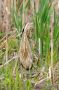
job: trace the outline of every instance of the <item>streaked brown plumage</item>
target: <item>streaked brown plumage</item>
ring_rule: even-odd
[[[31,49],[27,35],[27,31],[28,33],[27,29],[30,30],[30,28],[28,27],[25,28],[26,31],[23,32],[22,38],[20,44],[20,48],[19,52],[20,56],[20,61],[24,68],[26,69],[30,69],[32,65],[32,53]]]

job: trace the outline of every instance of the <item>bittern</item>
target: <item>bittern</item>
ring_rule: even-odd
[[[32,53],[31,48],[29,43],[28,36],[30,36],[31,29],[33,28],[33,24],[31,23],[27,23],[24,29],[23,28],[23,32],[20,44],[20,48],[19,52],[20,56],[20,61],[24,68],[26,69],[30,69],[32,65],[33,60],[32,57]]]

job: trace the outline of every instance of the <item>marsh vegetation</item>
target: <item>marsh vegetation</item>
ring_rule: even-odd
[[[0,90],[59,90],[59,0],[1,0],[0,5]]]

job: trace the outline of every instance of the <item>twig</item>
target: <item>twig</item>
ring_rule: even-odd
[[[19,55],[15,56],[9,60],[5,63],[3,64],[5,65],[1,65],[0,68],[0,69],[11,62],[13,60],[14,60],[20,56],[17,56]]]
[[[45,78],[35,83],[35,87],[38,83],[39,84],[45,81],[46,80],[50,79],[50,77],[46,77],[48,78]]]
[[[36,54],[33,55],[36,60],[38,60],[38,56],[37,58]]]
[[[1,49],[4,45],[5,47],[6,39],[5,41],[6,37],[5,35],[0,41],[1,42],[0,47]],[[16,36],[14,35],[17,33],[13,32],[15,33],[11,35],[8,37],[8,40],[14,37],[18,37],[19,35],[19,38],[22,34],[22,32]]]
[[[17,66],[18,58],[17,59],[15,58],[16,61],[15,64],[13,71],[13,75],[15,75],[15,71]],[[16,55],[16,54],[15,53],[15,55]]]
[[[13,34],[10,36],[14,36],[12,35],[16,33],[16,31],[11,32],[13,31],[10,31],[9,33],[8,31],[8,35]],[[6,38],[6,34],[0,41],[1,42],[3,42]]]

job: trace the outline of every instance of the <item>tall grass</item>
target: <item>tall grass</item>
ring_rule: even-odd
[[[36,41],[36,48],[35,46],[36,55],[39,51],[41,53],[39,53],[40,55],[39,56],[40,60],[38,64],[39,64],[43,67],[45,66],[46,68],[46,70],[47,72],[50,65],[51,61],[50,62],[51,58],[50,45],[50,16],[52,11],[54,10],[54,25],[53,40],[54,45],[53,49],[54,49],[53,55],[53,59],[54,61],[52,62],[56,63],[59,59],[58,55],[59,53],[59,16],[57,15],[56,14],[54,9],[52,10],[51,4],[50,0],[40,0],[38,11],[37,12],[34,5],[33,11],[34,11],[33,13],[35,14],[32,15],[35,32],[34,30],[33,35],[34,41]],[[9,65],[6,67],[1,69],[0,71],[0,75],[4,76],[3,77],[2,79],[3,79],[0,84],[1,86],[1,90],[2,88],[5,89],[7,87],[8,90],[10,89],[11,90],[33,90],[31,81],[29,80],[31,79],[27,79],[27,77],[25,81],[23,76],[22,78],[22,76],[18,69],[18,65],[16,68],[15,72],[15,76],[13,76],[13,67],[14,62],[13,61],[11,65],[11,62],[9,67]],[[12,26],[16,28],[16,33],[17,31],[16,37],[18,37],[18,33],[19,35],[22,31],[23,25],[23,20],[22,15],[23,17],[23,12],[25,11],[26,14],[27,12],[30,7],[30,0],[28,0],[27,5],[26,2],[24,7],[23,6],[24,2],[23,2],[20,8],[18,5],[19,10],[13,8],[12,11],[11,17],[12,19]],[[20,43],[20,39],[23,37],[19,37],[18,40],[16,39],[10,40],[12,39],[8,40],[9,50],[9,54],[12,53],[12,49],[16,49],[16,51],[17,53],[19,48],[18,46],[18,42],[17,42],[19,39],[19,43]],[[34,66],[33,69],[34,72],[34,69],[40,69],[35,67],[37,66]],[[3,33],[0,33],[0,37],[3,36]],[[37,63],[36,64],[33,62],[34,64],[32,65],[36,65]],[[4,56],[3,50],[2,53]],[[34,78],[35,79],[36,79],[35,75]],[[3,56],[0,57],[1,59]],[[24,11],[22,10],[24,9]],[[34,52],[33,53],[34,55]]]
[[[40,45],[42,46],[40,47],[41,49],[38,49],[38,50],[41,50],[40,52],[41,52],[41,62],[42,62],[42,60],[44,58],[43,62],[45,60],[46,62],[48,62],[48,60],[46,61],[46,57],[47,57],[47,55],[49,55],[50,52],[50,15],[51,15],[51,13],[53,11],[52,9],[52,2],[49,1],[49,0],[40,0],[40,6],[38,10],[38,12],[34,11],[34,26],[35,26],[35,38],[37,43],[38,43],[38,48],[39,48],[39,39],[40,39]],[[55,18],[54,18],[54,34],[53,34],[53,38],[54,38],[54,48],[57,48],[57,47],[55,47],[57,44],[56,42],[58,42],[58,34],[59,34],[59,30],[58,30],[59,26],[58,26],[58,21],[57,18],[58,18],[58,16],[56,16],[56,13],[54,13],[54,16]],[[55,9],[53,8],[53,9]],[[54,10],[55,11],[55,10]],[[50,62],[50,61],[49,62]]]

